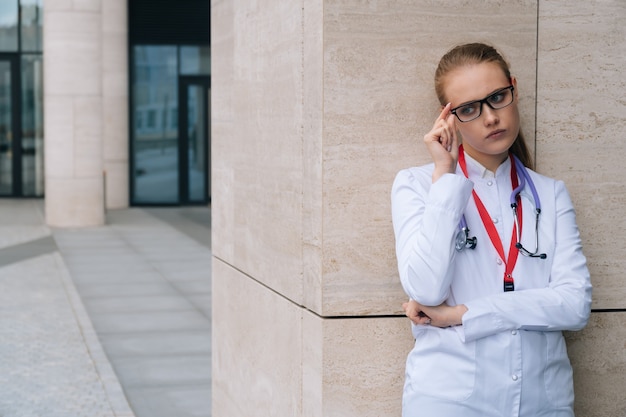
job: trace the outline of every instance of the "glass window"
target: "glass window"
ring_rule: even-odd
[[[22,196],[42,196],[44,192],[43,147],[43,60],[41,55],[23,55],[22,60],[21,82],[22,110]]]
[[[178,109],[179,108],[175,107],[171,109],[170,114],[170,128],[175,129],[177,130],[178,128]]]
[[[7,51],[14,52],[18,50],[18,0],[0,0],[0,51]]]
[[[140,130],[143,126],[143,114],[140,110],[136,110],[135,113],[135,128],[136,130]]]
[[[133,49],[132,114],[144,113],[145,117],[142,124],[139,118],[135,121],[132,140],[133,146],[133,203],[145,204],[156,203],[177,203],[179,199],[178,131],[163,124],[159,124],[157,118],[166,112],[172,112],[178,101],[177,46],[135,46]]]
[[[12,194],[13,162],[12,156],[13,138],[13,120],[12,97],[12,78],[11,63],[8,61],[0,61],[0,195]]]
[[[149,109],[147,115],[147,127],[153,129],[156,127],[156,110],[154,109]]]
[[[189,201],[203,202],[205,198],[206,174],[206,151],[205,147],[207,142],[205,135],[206,135],[206,87],[203,85],[189,85],[187,91],[187,110],[188,114],[187,127],[188,153],[187,151],[188,165],[188,188]]]
[[[180,71],[181,75],[210,75],[210,47],[206,46],[180,46]]]
[[[20,0],[21,14],[21,47],[22,51],[31,52],[42,52],[42,35],[43,19],[42,0]]]

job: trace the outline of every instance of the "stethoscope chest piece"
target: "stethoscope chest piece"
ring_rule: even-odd
[[[455,247],[457,251],[461,251],[467,248],[471,249],[475,249],[477,242],[477,237],[469,237],[469,228],[463,227],[456,233],[455,243]]]

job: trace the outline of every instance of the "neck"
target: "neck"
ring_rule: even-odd
[[[494,155],[486,154],[478,152],[473,149],[468,147],[464,147],[465,153],[478,162],[488,170],[495,173],[500,165],[508,158],[508,152],[501,154]]]

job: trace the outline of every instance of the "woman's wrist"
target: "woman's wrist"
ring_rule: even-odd
[[[452,321],[451,326],[462,325],[462,320],[463,316],[468,310],[468,309],[464,304],[461,304],[454,306],[452,310],[453,314],[451,320]]]
[[[449,170],[443,169],[439,169],[435,168],[432,175],[432,183],[434,183],[445,174],[453,173],[455,172],[450,172]]]
[[[440,164],[435,163],[435,168],[432,175],[432,182],[434,183],[441,177],[446,174],[454,174],[456,171],[456,164],[452,164],[449,166],[443,166]]]

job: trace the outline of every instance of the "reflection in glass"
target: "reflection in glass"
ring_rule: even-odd
[[[18,0],[0,0],[0,51],[5,52],[14,52],[18,50]]]
[[[11,66],[9,61],[0,61],[0,195],[6,195],[12,193],[12,180],[13,176],[12,169],[12,153],[13,132],[11,98],[12,89],[11,76]]]
[[[21,49],[25,52],[42,52],[42,33],[43,19],[42,0],[20,0],[21,12]]]
[[[41,55],[23,55],[22,60],[22,80],[21,84],[22,110],[22,196],[42,196],[44,192],[43,149],[43,80],[42,59]]]
[[[133,132],[133,199],[133,203],[177,203],[179,199],[178,154],[178,131],[173,125],[171,117],[163,117],[169,115],[178,117],[174,110],[177,106],[178,97],[177,84],[177,46],[135,46],[133,50],[133,72],[132,97],[134,121]]]
[[[206,46],[180,46],[180,75],[210,75],[210,47]]]
[[[205,88],[201,85],[188,85],[187,96],[188,127],[187,131],[188,145],[188,172],[189,184],[188,193],[190,202],[203,202],[205,199],[205,179],[206,175],[205,168],[205,145],[206,141],[205,134],[206,130],[205,125],[206,117],[205,100],[204,96],[205,92]]]

